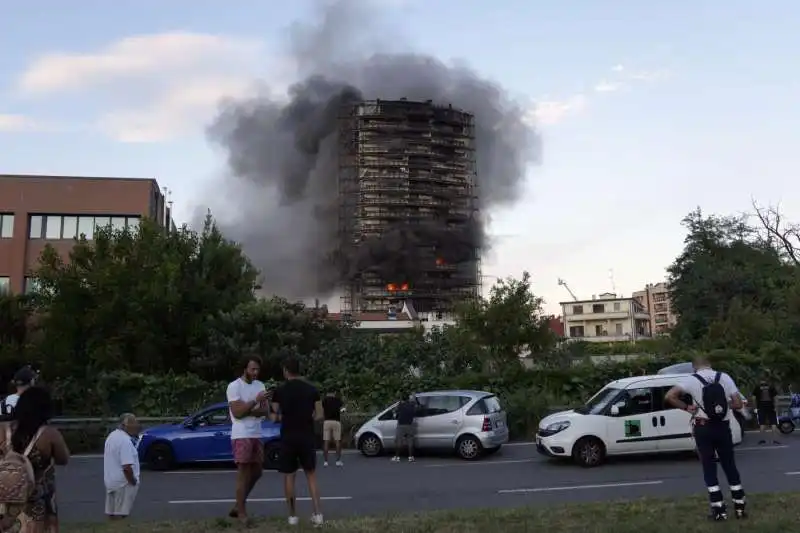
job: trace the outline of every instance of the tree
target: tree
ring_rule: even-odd
[[[26,359],[26,350],[29,339],[30,299],[23,295],[0,294],[0,374],[8,375],[14,372]]]
[[[510,278],[498,281],[492,288],[488,299],[481,298],[464,306],[460,312],[459,326],[465,335],[478,345],[482,346],[488,362],[492,365],[520,364],[520,357],[527,354],[534,355],[545,353],[556,344],[555,334],[550,330],[548,319],[542,313],[543,300],[532,293],[529,273],[524,272],[521,280]]]
[[[109,227],[96,231],[92,241],[81,240],[76,242],[66,262],[51,246],[44,250],[36,274],[39,290],[36,301],[41,315],[40,323],[45,333],[38,348],[41,364],[56,376],[82,374],[88,377],[102,371],[120,370],[156,374],[172,371],[182,373],[190,370],[194,346],[205,345],[207,319],[216,315],[233,310],[240,304],[254,300],[253,289],[257,273],[237,245],[225,240],[209,216],[200,234],[184,227],[176,231],[168,231],[151,221],[144,221],[138,231],[112,231]]]
[[[672,335],[682,344],[706,349],[735,348],[755,352],[762,343],[772,340],[795,343],[799,341],[797,322],[799,317],[797,294],[800,287],[800,272],[794,264],[786,261],[781,252],[754,227],[749,225],[747,216],[722,217],[705,215],[697,208],[682,221],[688,231],[683,252],[668,269],[672,291],[672,304],[680,319]]]
[[[192,367],[199,375],[212,377],[229,374],[231,369],[236,365],[243,355],[258,355],[263,361],[262,376],[267,379],[280,379],[281,363],[280,355],[285,349],[306,361],[311,354],[341,337],[341,327],[339,323],[329,320],[325,309],[307,308],[301,303],[294,303],[282,298],[275,297],[242,303],[230,311],[220,311],[206,322],[207,331],[206,344],[196,349]]]

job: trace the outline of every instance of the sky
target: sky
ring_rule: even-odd
[[[516,101],[523,102],[542,139],[541,160],[528,168],[522,193],[515,205],[490,213],[493,244],[483,260],[484,283],[530,271],[535,293],[545,298],[545,310],[556,313],[569,296],[557,280],[562,277],[580,299],[611,290],[624,296],[665,278],[665,269],[681,251],[684,234],[680,219],[699,205],[705,212],[732,213],[747,211],[753,202],[780,204],[788,217],[800,221],[800,192],[789,188],[800,162],[797,140],[800,123],[800,71],[795,67],[800,47],[800,3],[783,0],[728,0],[643,2],[635,0],[364,0],[374,11],[362,21],[372,38],[362,46],[368,55],[371,47],[425,53],[454,64],[464,64],[501,85]],[[228,3],[206,0],[73,0],[68,7],[55,0],[9,1],[0,20],[0,173],[152,177],[171,191],[177,222],[189,222],[201,204],[226,209],[220,177],[225,175],[225,156],[206,139],[206,126],[215,118],[220,99],[242,95],[259,82],[280,93],[298,77],[298,69],[287,50],[292,30],[315,13],[311,0]]]

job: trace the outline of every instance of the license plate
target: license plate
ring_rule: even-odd
[[[497,421],[495,425],[496,428],[500,428],[504,427],[504,422],[502,421]]]
[[[536,438],[536,442],[537,446],[541,445],[541,438],[537,436]]]

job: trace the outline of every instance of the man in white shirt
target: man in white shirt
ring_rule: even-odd
[[[723,495],[719,486],[715,456],[717,457],[730,486],[736,518],[746,518],[745,496],[735,458],[730,422],[734,410],[743,408],[742,395],[732,378],[727,373],[714,371],[706,357],[697,357],[693,362],[695,373],[685,378],[668,392],[665,399],[667,403],[692,413],[694,417],[694,437],[703,467],[704,479],[707,487],[712,513],[710,518],[716,521],[727,520],[727,513]]]
[[[238,518],[243,522],[247,521],[246,500],[263,473],[264,447],[262,440],[262,420],[270,413],[265,386],[258,378],[261,366],[261,359],[255,356],[249,356],[244,359],[242,365],[242,375],[230,384],[227,389],[227,400],[229,404],[232,424],[231,435],[234,460],[237,466],[236,503],[228,515],[233,518]]]
[[[104,458],[104,478],[106,490],[105,512],[110,520],[118,520],[129,516],[136,498],[140,484],[140,466],[137,449],[134,443],[140,432],[140,425],[133,414],[128,413],[121,416],[120,426],[110,434],[105,441]]]

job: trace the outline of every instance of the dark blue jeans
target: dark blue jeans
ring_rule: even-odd
[[[735,458],[732,434],[729,422],[718,422],[698,420],[694,430],[695,440],[702,464],[705,484],[709,492],[709,499],[712,507],[722,506],[724,500],[719,485],[716,459],[717,457],[731,489],[734,504],[738,507],[744,506],[744,493],[739,472],[735,462]]]

